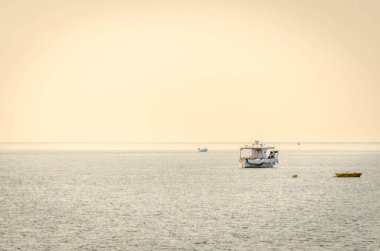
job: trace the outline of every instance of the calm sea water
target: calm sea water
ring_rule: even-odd
[[[238,164],[238,144],[195,143],[77,144],[40,144],[17,144],[1,143],[0,150],[0,250],[259,250],[380,250],[380,143],[325,144],[307,143],[298,146],[293,143],[278,144],[280,149],[280,165],[273,169],[241,169]],[[357,171],[364,173],[361,178],[341,179],[334,178],[334,172]],[[198,153],[193,150],[205,146],[211,148],[209,153]],[[292,174],[298,174],[299,178],[293,179]]]

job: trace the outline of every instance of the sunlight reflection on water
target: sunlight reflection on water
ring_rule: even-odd
[[[0,249],[46,250],[121,249],[147,250],[166,249],[252,249],[256,250],[311,249],[378,250],[380,241],[380,159],[380,153],[373,152],[357,154],[317,153],[287,152],[280,154],[280,167],[272,169],[240,169],[238,163],[238,151],[216,150],[203,154],[181,150],[182,152],[149,151],[137,153],[100,151],[14,151],[0,151]],[[337,179],[332,176],[339,171],[363,171],[363,177],[356,179]],[[292,174],[298,174],[298,179],[292,179]]]

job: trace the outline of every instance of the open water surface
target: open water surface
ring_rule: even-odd
[[[238,162],[239,150],[224,147],[205,153],[198,153],[189,149],[165,150],[153,149],[125,150],[121,149],[69,150],[63,147],[56,149],[38,147],[29,149],[3,145],[0,155],[0,250],[315,250],[380,250],[380,152],[372,145],[359,151],[353,146],[337,147],[324,151],[317,147],[307,147],[304,151],[295,147],[280,152],[280,164],[276,169],[241,169]],[[364,173],[361,178],[334,179],[334,172],[357,171]],[[292,174],[299,174],[297,179],[292,178]]]

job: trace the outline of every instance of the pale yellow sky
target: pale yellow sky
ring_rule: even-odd
[[[380,141],[380,0],[353,0],[203,1],[117,1],[78,0],[72,1],[36,0],[32,1],[0,0],[0,141],[246,141],[261,137],[268,141]]]

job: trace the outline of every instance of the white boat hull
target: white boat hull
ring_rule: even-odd
[[[274,159],[262,159],[264,160],[258,159],[251,160],[247,159],[241,159],[240,161],[242,169],[243,168],[274,168],[277,163],[278,162]]]

